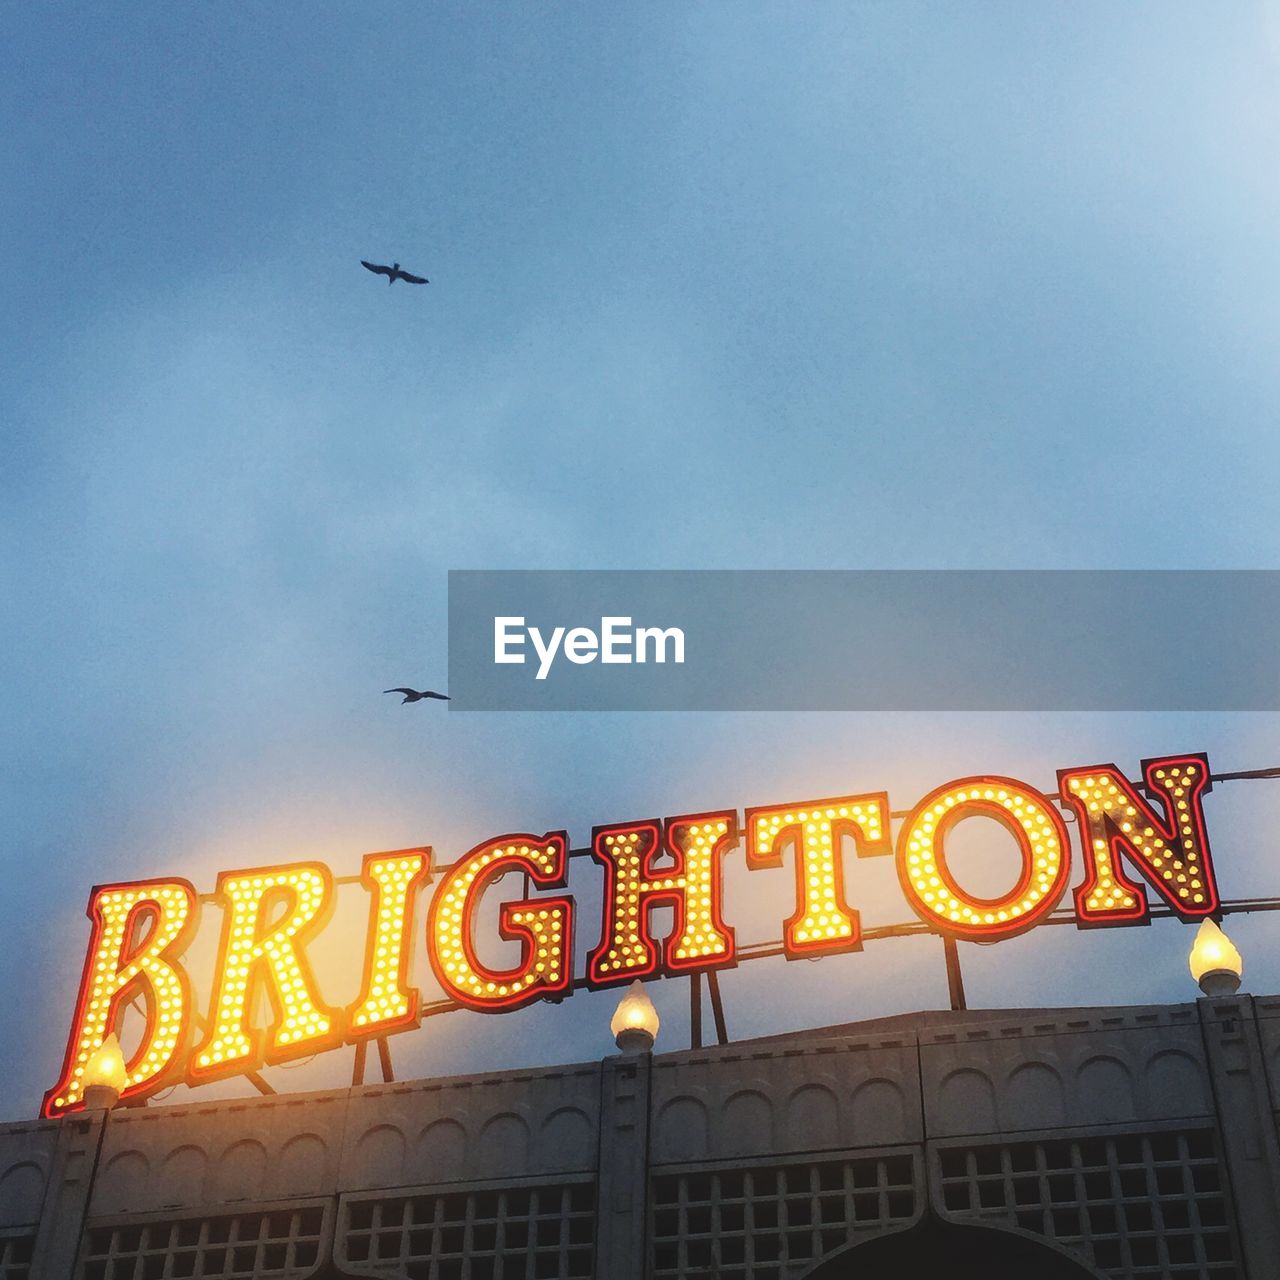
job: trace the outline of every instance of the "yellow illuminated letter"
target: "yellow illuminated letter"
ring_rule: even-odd
[[[731,966],[735,957],[735,933],[723,922],[721,904],[721,874],[723,857],[737,845],[736,813],[711,813],[670,818],[665,821],[665,840],[657,821],[596,828],[593,835],[592,857],[606,869],[601,942],[589,958],[589,980],[599,985],[646,976],[658,968],[658,951],[649,926],[650,908],[665,904],[674,908],[675,928],[666,941],[662,963],[671,972]],[[670,861],[666,869],[656,865],[663,846]]]
[[[539,887],[562,888],[567,880],[567,837],[563,831],[542,836],[508,835],[475,847],[446,874],[432,900],[428,929],[431,965],[445,992],[465,1006],[485,1012],[518,1007],[539,998],[568,990],[571,981],[573,901],[569,896],[503,903],[498,923],[501,938],[522,943],[522,960],[513,968],[498,970],[485,965],[476,954],[474,943],[474,919],[484,892],[494,881],[509,872],[523,872]]]
[[[302,948],[325,924],[333,908],[332,880],[327,868],[315,862],[219,874],[217,889],[225,913],[207,1038],[197,1051],[188,1072],[194,1081],[248,1071],[266,1063],[312,1053],[337,1043],[337,1013],[321,1005],[315,994],[315,984]],[[254,998],[264,986],[274,1014],[266,1034],[252,1026]]]
[[[892,854],[887,794],[879,793],[749,809],[746,813],[747,838],[746,861],[750,869],[776,867],[782,865],[782,845],[793,842],[797,909],[784,926],[784,949],[789,959],[813,954],[861,949],[859,914],[846,904],[840,843],[846,833],[854,838],[859,857]]]
[[[59,1083],[45,1095],[43,1113],[53,1117],[83,1105],[83,1076],[89,1059],[118,1027],[126,1006],[139,996],[144,999],[146,1024],[141,1042],[127,1066],[127,1081],[121,1097],[142,1097],[158,1088],[185,1037],[189,1018],[189,995],[186,974],[175,959],[196,927],[196,892],[186,880],[158,880],[94,888],[87,913],[94,925]]]
[[[373,896],[365,963],[365,975],[359,1000],[351,1010],[349,1039],[418,1025],[419,991],[409,984],[413,934],[412,920],[415,891],[427,873],[431,850],[419,849],[365,856],[361,879]]]
[[[1086,869],[1085,880],[1074,893],[1079,927],[1140,922],[1148,919],[1148,901],[1143,887],[1125,874],[1122,863],[1127,858],[1179,917],[1190,920],[1202,919],[1218,912],[1219,900],[1201,797],[1212,788],[1207,757],[1194,755],[1146,760],[1142,765],[1146,793],[1162,804],[1168,816],[1158,815],[1114,764],[1059,771],[1060,795],[1078,814]]]
[[[1062,817],[1043,796],[1017,780],[1000,777],[974,777],[953,782],[927,796],[911,813],[898,837],[897,870],[907,901],[925,922],[940,932],[972,940],[995,941],[1024,932],[1052,910],[1065,888],[1069,866],[1069,847]],[[982,815],[1000,823],[1013,835],[1021,858],[1021,871],[1015,886],[1001,898],[983,899],[971,895],[956,882],[945,861],[945,841],[947,834],[961,819]]]

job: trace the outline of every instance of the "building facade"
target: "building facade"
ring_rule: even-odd
[[[167,1280],[172,1277],[548,1280],[818,1280],[934,1277],[1270,1280],[1280,1276],[1280,998],[1233,996],[1171,1006],[922,1013],[678,1053],[618,1055],[586,1064],[250,1099],[122,1109],[0,1126],[0,1280]]]

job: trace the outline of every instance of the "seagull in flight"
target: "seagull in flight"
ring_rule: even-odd
[[[399,279],[411,284],[420,285],[430,283],[427,279],[409,273],[401,269],[398,261],[390,267],[361,260],[361,264],[368,270],[373,273],[387,276],[389,286]]]
[[[450,700],[449,696],[435,691],[417,691],[413,689],[401,687],[384,691],[384,693],[400,693],[405,695],[401,705],[426,699]]]

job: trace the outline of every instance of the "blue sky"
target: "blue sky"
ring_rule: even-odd
[[[201,5],[46,9],[10,23],[1,88],[0,333],[3,722],[2,1078],[5,1115],[29,1115],[57,1069],[85,939],[84,902],[92,882],[177,872],[210,889],[216,869],[312,856],[354,872],[364,851],[427,842],[449,857],[492,833],[567,827],[579,843],[594,822],[886,787],[901,808],[950,776],[996,770],[1048,787],[1055,767],[1203,748],[1222,769],[1280,762],[1273,716],[462,716],[381,697],[387,685],[444,678],[445,571],[453,567],[1276,567],[1280,292],[1280,25],[1274,5],[770,4],[609,5],[540,3],[402,4],[370,12]],[[1186,930],[1166,925],[1116,938],[1061,930],[967,956],[975,1004],[1186,999]],[[904,943],[813,967],[762,964],[725,978],[732,1030],[743,1035],[940,1003],[945,994],[930,943]],[[395,1047],[402,1072],[465,1070],[603,1053],[610,997],[579,997],[555,1010],[441,1020]],[[1280,889],[1273,831],[1278,792],[1240,783],[1209,798],[1224,893],[1237,897]],[[1238,927],[1254,991],[1277,989],[1276,930],[1257,918]],[[390,289],[358,268],[359,257],[400,261],[433,283]],[[762,938],[787,886],[774,880],[741,909]],[[679,1045],[684,992],[668,982],[656,993]],[[341,1056],[296,1071],[299,1085],[341,1082]],[[903,917],[890,885],[867,882],[868,908]],[[323,958],[341,986],[342,953]]]

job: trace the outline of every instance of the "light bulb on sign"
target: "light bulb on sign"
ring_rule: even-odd
[[[1243,966],[1241,954],[1229,938],[1212,919],[1205,919],[1199,927],[1189,958],[1190,972],[1204,993],[1210,996],[1232,995],[1240,988]]]
[[[616,1009],[610,1024],[610,1029],[620,1050],[626,1053],[638,1053],[652,1050],[660,1024],[659,1015],[638,978],[631,985]]]
[[[127,1074],[125,1060],[116,1034],[112,1032],[86,1061],[84,1076],[84,1100],[87,1109],[109,1109],[115,1105],[127,1084]]]

